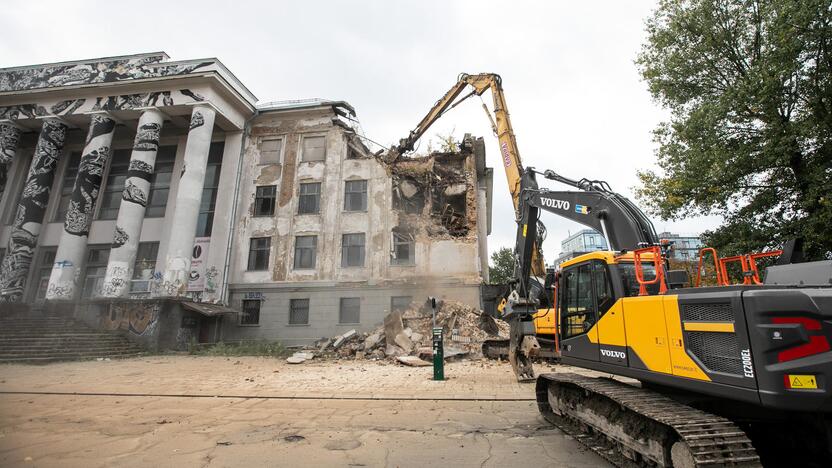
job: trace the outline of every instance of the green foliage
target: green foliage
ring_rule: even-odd
[[[646,25],[648,37],[636,62],[655,99],[672,112],[669,120],[654,130],[659,170],[638,172],[641,183],[636,195],[649,206],[651,212],[665,219],[679,219],[690,215],[719,214],[726,220],[718,229],[705,233],[704,240],[725,255],[771,248],[796,235],[805,237],[807,255],[817,258],[832,249],[832,100],[832,7],[829,0],[662,0]]]
[[[271,342],[265,341],[243,341],[232,343],[219,342],[205,347],[200,347],[193,344],[189,347],[190,354],[212,356],[262,356],[285,357],[291,354],[280,342]]]
[[[507,283],[513,278],[515,265],[513,250],[504,246],[491,254],[491,261],[489,267],[489,282],[492,284],[502,284]]]

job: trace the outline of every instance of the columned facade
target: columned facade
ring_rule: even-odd
[[[151,108],[144,111],[139,119],[138,125],[130,159],[129,166],[113,236],[113,240],[103,286],[101,290],[101,296],[109,298],[127,298],[130,291],[130,281],[134,273],[134,263],[136,259],[143,224],[163,125],[163,114],[157,109]]]
[[[61,235],[46,293],[46,299],[53,301],[69,301],[76,299],[78,282],[87,252],[87,242],[95,204],[98,199],[103,173],[110,157],[112,141],[116,123],[113,119],[103,114],[92,114],[88,132],[74,184],[66,211],[63,231]]]
[[[159,296],[175,297],[184,295],[187,290],[188,280],[191,270],[191,259],[193,254],[195,235],[204,185],[215,114],[214,109],[209,106],[194,106],[191,117],[185,150],[184,163],[177,192],[173,225],[170,232],[163,281],[159,292]]]
[[[30,267],[40,233],[53,182],[55,169],[62,152],[68,128],[66,124],[56,119],[44,119],[32,160],[20,199],[15,210],[15,214],[10,232],[7,250],[0,269],[0,300],[8,302],[18,302],[22,299]]]
[[[8,170],[13,160],[16,153],[21,133],[20,129],[15,124],[4,122],[0,124],[0,199],[2,199],[6,187]]]

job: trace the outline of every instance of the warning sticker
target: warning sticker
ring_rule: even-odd
[[[786,379],[785,379],[788,383],[788,388],[797,389],[818,389],[816,377],[815,375],[791,375],[786,375]]]

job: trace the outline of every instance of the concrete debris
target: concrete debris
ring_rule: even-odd
[[[358,333],[354,330],[330,339],[319,340],[311,349],[316,350],[317,358],[384,360],[411,365],[401,360],[416,362],[409,358],[432,361],[432,322],[430,306],[414,304],[410,309],[391,313],[386,316],[383,324],[368,332]],[[450,301],[439,301],[437,305],[436,325],[444,329],[445,343],[445,360],[482,358],[481,350],[483,341],[487,339],[506,339],[509,335],[509,326],[506,322],[489,317],[485,318],[480,310],[458,302]],[[333,343],[322,350],[322,345],[327,341]],[[484,324],[489,331],[485,331],[480,324]]]
[[[315,355],[311,352],[300,351],[295,353],[286,359],[286,362],[292,364],[299,364],[309,360],[313,359]]]
[[[432,363],[421,359],[415,356],[399,356],[395,359],[399,362],[406,365],[414,367],[420,367],[431,366]]]

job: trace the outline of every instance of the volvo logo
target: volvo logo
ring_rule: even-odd
[[[545,198],[541,197],[540,200],[541,204],[544,206],[557,209],[561,209],[567,211],[570,209],[570,201],[552,199],[550,198]]]
[[[604,349],[600,349],[602,356],[620,359],[626,359],[626,353],[622,351],[616,351]]]

